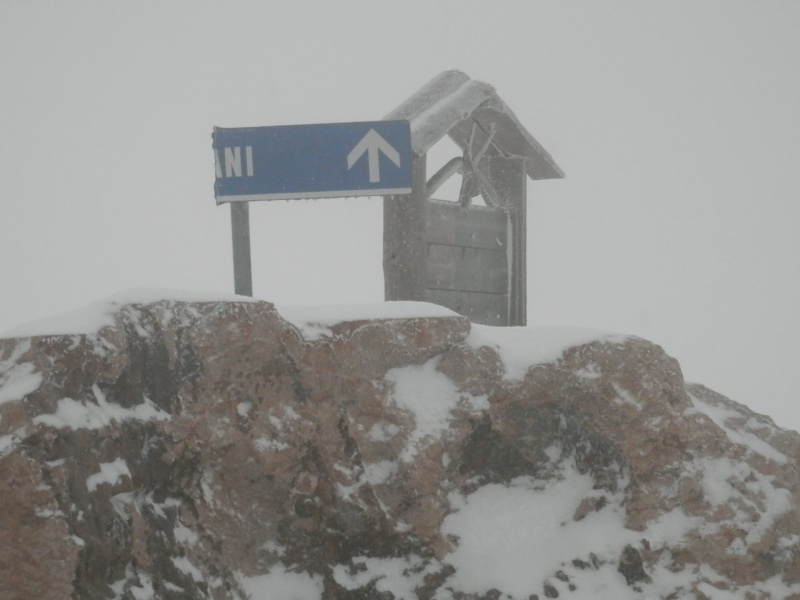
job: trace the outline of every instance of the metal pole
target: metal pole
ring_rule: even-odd
[[[252,280],[249,219],[249,202],[243,201],[230,202],[231,212],[231,222],[233,253],[234,279],[235,294],[252,297]]]

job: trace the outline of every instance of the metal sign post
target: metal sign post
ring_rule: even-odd
[[[245,202],[230,203],[231,213],[231,224],[233,251],[234,279],[234,287],[236,295],[253,296],[250,242],[249,215],[249,204]]]
[[[212,135],[216,170],[215,193],[217,203],[231,203],[235,290],[237,294],[252,295],[248,202],[262,200],[322,198],[407,194],[411,193],[411,155],[410,126],[407,120],[240,128],[231,129],[215,127]]]

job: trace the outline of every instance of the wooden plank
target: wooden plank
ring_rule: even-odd
[[[426,287],[432,289],[483,292],[497,294],[508,294],[508,261],[506,253],[476,248],[430,244],[428,247]]]
[[[524,160],[517,158],[492,157],[488,162],[487,169],[491,180],[504,199],[504,203],[507,207],[511,233],[511,272],[509,320],[507,326],[526,326],[527,285],[526,246],[527,239],[526,224],[526,187],[527,181]]]
[[[426,161],[425,156],[420,157],[414,156],[412,160],[412,194],[384,197],[384,231],[383,256],[385,300],[423,300],[427,249],[425,238],[425,212],[427,201],[425,194],[426,172]]]
[[[504,251],[507,247],[508,227],[508,216],[504,210],[476,207],[463,208],[456,203],[443,201],[430,200],[427,204],[425,217],[426,239],[429,243]]]
[[[521,159],[529,177],[535,180],[540,179],[563,178],[564,174],[547,151],[541,145],[522,125],[507,105],[496,96],[492,102],[487,103],[472,112],[469,119],[465,119],[450,129],[448,133],[455,143],[464,148],[471,136],[473,123],[478,123],[482,135],[476,136],[476,144],[482,143],[486,136],[484,132],[488,132],[493,123],[497,131],[494,140],[503,153],[498,152],[498,148],[492,146],[487,152],[488,156],[495,157],[504,155]]]
[[[471,322],[486,325],[503,326],[508,324],[508,299],[507,295],[488,294],[472,292],[461,292],[445,290],[434,290],[428,289],[426,293],[426,300],[446,307],[467,317]]]

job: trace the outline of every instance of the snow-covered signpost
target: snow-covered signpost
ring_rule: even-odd
[[[215,128],[212,136],[216,170],[215,195],[218,204],[231,203],[235,293],[252,296],[252,279],[250,259],[248,202],[262,200],[376,196],[411,193],[411,159],[409,122],[405,120],[239,128]]]
[[[527,320],[526,240],[527,180],[559,178],[565,176],[546,150],[529,133],[491,85],[474,80],[459,71],[443,71],[380,121],[226,129],[214,128],[213,139],[216,167],[215,195],[218,203],[231,203],[235,293],[252,296],[248,202],[258,200],[372,196],[384,196],[384,232],[383,255],[385,300],[429,301],[450,308],[476,323],[505,326],[525,325]],[[429,176],[426,153],[445,136],[457,144],[461,152]],[[457,176],[461,181],[457,198],[439,197],[443,183]]]

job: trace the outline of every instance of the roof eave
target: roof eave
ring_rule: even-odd
[[[505,116],[509,121],[504,133],[507,143],[514,148],[512,154],[520,157],[526,162],[526,174],[533,180],[543,179],[564,178],[564,173],[556,164],[550,155],[524,127],[506,104],[499,97],[491,85],[471,79],[461,71],[451,70],[439,74],[404,102],[384,117],[385,120],[406,120],[410,122],[412,151],[419,157],[460,124],[472,118],[478,109],[489,109]],[[452,138],[463,147],[463,141]]]

